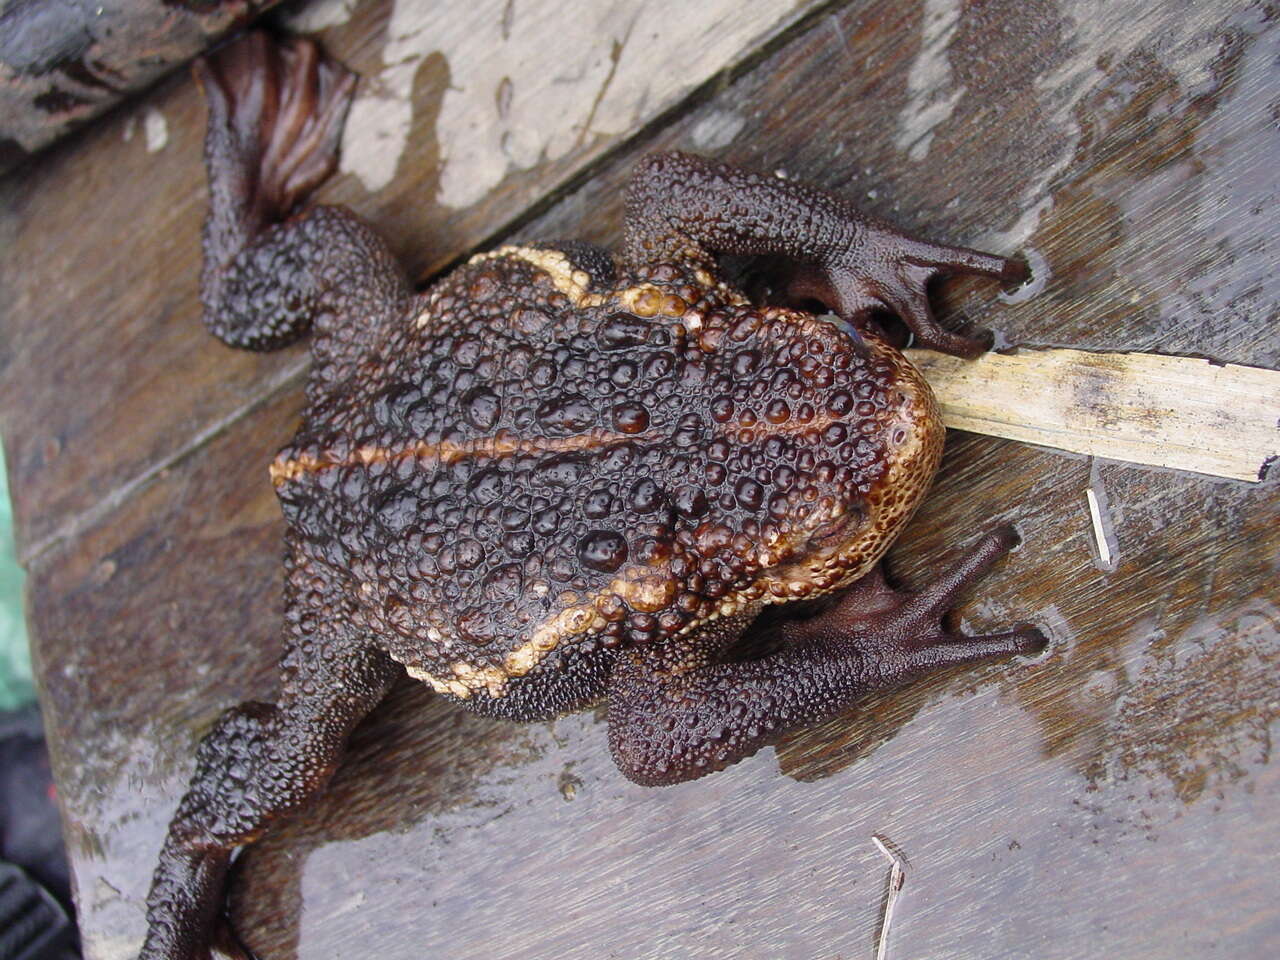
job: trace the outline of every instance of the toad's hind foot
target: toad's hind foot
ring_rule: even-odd
[[[284,218],[335,169],[344,120],[354,93],[356,77],[341,65],[321,54],[314,42],[296,37],[277,43],[257,31],[195,64],[195,71],[204,88],[210,112],[206,157],[215,186],[223,185],[239,195],[256,217],[267,222]]]
[[[147,900],[148,931],[138,960],[208,960],[211,940],[219,939],[222,954],[239,958],[249,951],[237,948],[232,931],[219,918],[231,856],[236,847],[255,842],[272,824],[293,813],[323,788],[335,768],[350,730],[381,698],[400,669],[386,656],[363,646],[343,647],[342,635],[326,624],[325,633],[316,633],[285,655],[289,665],[278,704],[250,702],[226,711],[198,747],[194,774],[170,824]]]
[[[205,147],[210,203],[203,234],[204,261],[200,286],[206,328],[226,344],[242,349],[269,350],[286,346],[317,323],[326,346],[317,347],[317,358],[335,359],[333,325],[345,325],[340,350],[356,350],[356,343],[376,339],[381,324],[399,317],[412,293],[393,257],[375,233],[345,208],[316,206],[305,212],[299,206],[335,169],[343,124],[355,89],[356,76],[323,55],[312,41],[294,38],[275,41],[258,31],[196,63],[195,72],[203,84],[210,111]]]

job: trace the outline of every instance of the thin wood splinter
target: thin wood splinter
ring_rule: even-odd
[[[1112,560],[1109,546],[1107,539],[1097,496],[1093,488],[1086,488],[1086,494],[1099,560],[1105,566],[1110,567]]]
[[[876,960],[885,960],[889,933],[892,919],[898,898],[905,882],[905,868],[903,859],[893,853],[879,836],[872,835],[871,839],[880,851],[891,863],[888,892],[877,942]]]

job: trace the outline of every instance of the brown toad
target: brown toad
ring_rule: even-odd
[[[303,40],[275,46],[259,33],[200,65],[211,117],[205,146],[212,202],[204,237],[205,324],[229,346],[270,350],[314,329],[304,422],[270,468],[287,524],[284,652],[277,703],[246,703],[227,712],[199,746],[196,772],[170,827],[148,903],[147,959],[206,956],[230,853],[324,786],[348,734],[403,670],[474,710],[517,720],[545,719],[607,697],[610,746],[623,773],[642,784],[667,784],[700,776],[747,756],[781,732],[838,714],[863,694],[946,665],[1038,651],[1044,640],[1033,628],[975,638],[942,629],[940,616],[1015,540],[1009,528],[990,533],[925,593],[898,593],[883,583],[878,561],[921,500],[938,465],[944,433],[929,386],[869,320],[874,309],[895,311],[926,345],[969,356],[985,343],[944,330],[931,319],[925,289],[931,277],[962,272],[1014,279],[1020,267],[1005,258],[913,240],[814,189],[673,153],[644,160],[631,183],[621,257],[581,243],[509,246],[478,255],[423,294],[415,293],[379,237],[349,211],[325,206],[288,216],[330,172],[355,79]],[[824,303],[842,319],[752,303],[719,279],[715,253],[783,255],[806,265],[791,292]],[[764,655],[735,657],[735,645],[765,606],[809,599],[843,591],[823,613],[777,625]]]

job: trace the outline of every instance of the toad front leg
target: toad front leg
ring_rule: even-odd
[[[638,645],[620,658],[609,686],[609,735],[615,762],[632,781],[647,785],[663,785],[694,779],[745,758],[786,731],[814,724],[841,712],[866,693],[907,682],[942,667],[1039,652],[1047,641],[1034,627],[976,638],[944,629],[938,621],[963,589],[980,579],[1018,540],[1010,527],[990,533],[929,589],[916,593],[899,592],[885,585],[879,566],[851,587],[833,608],[810,619],[788,623],[782,629],[783,649],[756,661],[722,662],[721,658],[748,624],[742,620],[720,622],[689,641]]]
[[[634,265],[715,253],[783,255],[806,265],[792,283],[792,295],[815,298],[856,326],[863,325],[874,309],[894,312],[912,329],[921,345],[963,357],[973,357],[990,347],[991,335],[967,336],[940,327],[928,304],[927,285],[936,276],[972,274],[1007,280],[1023,279],[1026,270],[1020,262],[966,248],[942,246],[908,236],[882,221],[862,215],[845,201],[805,185],[754,174],[684,153],[651,155],[638,169],[629,188],[626,222],[626,260]]]

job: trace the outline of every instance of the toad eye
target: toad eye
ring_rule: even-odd
[[[826,521],[814,529],[809,536],[811,546],[820,549],[838,545],[844,542],[852,519],[851,515],[843,514]]]

